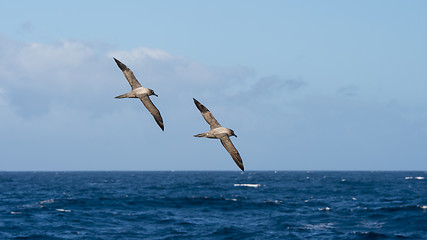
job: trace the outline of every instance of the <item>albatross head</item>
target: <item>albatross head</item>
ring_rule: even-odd
[[[156,95],[155,92],[151,89],[149,89],[149,95],[153,95],[157,97],[158,97],[157,93]]]
[[[237,137],[237,135],[235,135],[234,131],[230,129],[231,131],[231,135],[229,136],[233,136]]]

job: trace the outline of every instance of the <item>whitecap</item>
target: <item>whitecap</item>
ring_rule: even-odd
[[[39,202],[39,204],[49,204],[54,202],[54,199],[47,199],[49,200],[44,200]]]
[[[12,211],[13,212],[9,212],[13,215],[17,215],[22,214],[22,212],[18,212]]]
[[[417,206],[420,207],[422,209],[427,210],[427,205],[422,205],[424,206]]]
[[[371,228],[381,228],[384,224],[384,222],[368,221],[362,221],[361,223],[365,226]]]
[[[71,212],[71,210],[63,209],[56,209],[56,211],[63,212]]]
[[[424,177],[420,176],[415,177],[409,176],[410,177],[405,177],[405,180],[414,179],[421,180],[426,179]]]
[[[328,211],[331,209],[328,207],[324,207],[326,208],[318,208],[319,211]]]
[[[235,198],[233,198],[229,199],[231,198],[226,198],[227,201],[239,201]]]
[[[310,229],[308,230],[315,229],[313,230],[319,229],[323,229],[334,228],[334,224],[332,223],[320,223],[318,224],[305,224],[303,228],[304,229]]]
[[[234,184],[235,187],[240,186],[248,187],[252,187],[256,188],[261,186],[261,184]]]

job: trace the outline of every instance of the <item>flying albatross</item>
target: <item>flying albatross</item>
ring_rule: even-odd
[[[193,98],[194,102],[196,106],[200,111],[202,115],[206,121],[210,126],[210,131],[194,135],[194,137],[205,137],[209,138],[220,139],[222,144],[229,153],[235,162],[242,171],[244,171],[244,166],[241,157],[239,153],[231,141],[229,137],[233,136],[237,137],[233,130],[226,128],[222,127],[207,108],[195,99]]]
[[[123,72],[130,85],[132,89],[130,92],[114,97],[119,99],[124,98],[139,98],[146,108],[150,112],[161,129],[164,131],[164,127],[163,120],[161,116],[159,111],[152,102],[149,97],[151,95],[158,97],[158,95],[154,93],[152,89],[142,87],[136,78],[131,70],[124,64],[115,58],[114,59],[118,66]]]

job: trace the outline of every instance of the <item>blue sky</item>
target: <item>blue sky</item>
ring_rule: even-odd
[[[221,124],[234,130],[239,138],[231,138],[242,156],[246,170],[427,170],[427,67],[427,2],[421,1],[134,1],[0,1],[0,170],[239,170],[218,140],[193,138],[193,134],[210,130],[192,101],[193,97],[209,108]],[[154,89],[160,97],[151,99],[163,115],[165,129],[163,133],[140,102],[134,99],[113,99],[131,89],[111,57],[116,57],[131,68],[143,86]]]

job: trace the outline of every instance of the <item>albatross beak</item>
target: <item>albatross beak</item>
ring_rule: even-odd
[[[152,94],[157,97],[159,96],[156,94]]]

